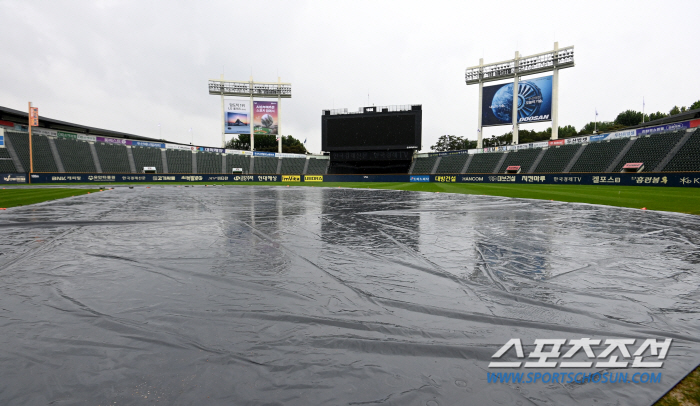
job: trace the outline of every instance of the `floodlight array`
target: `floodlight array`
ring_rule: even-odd
[[[476,84],[480,82],[485,82],[512,78],[516,75],[521,76],[550,71],[574,66],[574,47],[570,46],[554,51],[550,51],[538,54],[511,60],[488,64],[487,65],[470,67],[466,69],[465,79],[467,84]]]
[[[291,84],[287,83],[268,83],[231,81],[209,80],[208,86],[210,95],[214,95],[254,97],[287,98],[291,98]]]

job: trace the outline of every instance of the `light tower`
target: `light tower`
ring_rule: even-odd
[[[278,98],[277,108],[278,120],[277,126],[278,138],[278,152],[282,153],[281,112],[281,98],[291,98],[291,83],[282,83],[278,76],[278,82],[254,82],[251,76],[249,81],[225,81],[222,73],[220,80],[210,79],[208,85],[210,95],[221,95],[222,129],[222,148],[225,148],[226,138],[225,133],[224,96],[250,97],[249,121],[251,145],[250,146],[252,152],[254,149],[254,140],[253,109],[254,102],[253,98]]]
[[[558,139],[558,92],[559,70],[575,66],[574,61],[574,45],[559,49],[558,42],[554,42],[554,50],[523,57],[516,50],[514,59],[484,65],[481,58],[479,65],[467,68],[465,75],[466,85],[479,84],[479,90],[477,148],[482,148],[483,128],[483,95],[484,91],[483,83],[513,78],[513,90],[511,114],[513,129],[513,143],[518,144],[518,128],[523,119],[518,117],[518,112],[525,107],[522,95],[524,86],[518,79],[523,76],[546,72],[553,71],[552,82],[551,107],[552,139]],[[529,122],[540,121],[550,121],[543,119],[541,120],[525,120]],[[504,125],[508,123],[490,125]]]

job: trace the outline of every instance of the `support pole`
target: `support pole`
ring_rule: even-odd
[[[478,121],[477,144],[477,148],[483,148],[483,136],[482,117],[483,111],[482,113],[483,93],[483,72],[480,72],[479,76],[480,76],[479,80],[478,115]],[[482,67],[483,65],[483,58],[480,58],[479,62],[479,66]]]
[[[30,174],[29,178],[31,179],[31,173],[33,173],[33,154],[32,131],[32,103],[28,101],[28,131],[29,143],[30,171],[29,169]]]
[[[225,148],[226,141],[225,136],[225,122],[226,120],[224,106],[224,97],[223,92],[224,88],[223,83],[224,79],[224,75],[222,72],[221,77],[221,114],[222,118],[221,122],[222,128],[221,127],[222,135],[222,148]]]
[[[253,78],[251,74],[250,79],[250,116],[249,120],[250,136],[250,150],[254,152],[254,119],[253,96]]]
[[[281,87],[280,82],[281,84],[281,79],[282,78],[278,77],[278,101],[277,110],[278,128],[277,133],[278,131],[278,153],[282,154],[282,143],[281,120]]]
[[[513,129],[512,144],[518,144],[518,109],[519,99],[518,95],[519,91],[519,79],[518,75],[519,57],[519,52],[517,51],[515,52],[514,73],[513,96],[512,117]]]
[[[558,64],[558,42],[555,42],[554,45],[553,70],[552,87],[552,126],[551,139],[554,140],[558,139],[558,82],[559,70],[557,66]]]

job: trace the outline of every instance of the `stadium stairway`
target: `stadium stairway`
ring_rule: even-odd
[[[532,171],[531,173],[562,173],[580,148],[581,144],[557,146],[551,146],[546,149],[544,149],[539,157],[540,161],[533,164]]]
[[[472,154],[470,154],[463,167],[461,168],[460,173],[462,174],[466,173],[467,169],[474,157],[474,155]]]
[[[688,138],[662,170],[664,172],[696,171],[700,171],[700,127],[690,134]]]
[[[504,153],[500,152],[496,153],[487,153],[477,154],[473,155],[473,158],[468,167],[466,168],[465,173],[477,173],[482,174],[489,173],[493,173],[495,169],[497,164],[503,157]]]
[[[447,174],[447,173],[452,174],[460,173],[464,166],[469,156],[468,154],[461,154],[459,155],[450,155],[444,156],[440,159],[437,167],[434,173]]]
[[[309,163],[310,158],[309,160],[308,157],[305,161],[302,174],[307,174]]]
[[[619,163],[627,153],[635,142],[637,138],[630,138],[618,155],[606,169],[605,172],[612,172],[613,170]]]
[[[127,156],[130,169],[131,173],[137,173],[136,169],[135,160],[133,154],[132,148],[131,146],[127,146]]]
[[[170,173],[165,149],[161,149],[161,159],[163,163],[163,173]]]
[[[620,154],[623,149],[628,143],[629,139],[614,139],[616,140],[589,143],[585,148],[570,170],[570,172],[606,172],[606,170],[611,164]]]
[[[571,160],[566,166],[563,171],[565,173],[569,173],[580,157],[583,153],[587,146],[587,144],[582,144],[575,154],[571,159]]]
[[[494,174],[499,173],[499,169],[507,158],[508,152],[507,152],[505,153],[504,153],[496,165],[492,173]]]
[[[16,172],[16,168],[12,158],[7,148],[0,148],[0,172],[11,173]]]
[[[103,173],[95,148],[94,143],[90,142],[88,144],[93,160],[93,162],[96,168],[98,173]]]
[[[644,167],[643,172],[652,172],[659,164],[663,159],[685,134],[684,130],[674,132],[662,133],[639,137],[631,144],[629,149],[620,159],[610,172],[620,172],[622,168],[626,163],[635,162],[640,162],[644,163]]]
[[[62,173],[65,173],[65,169],[60,158],[54,139],[49,137],[48,139],[50,148],[55,161],[57,166],[58,171]]]
[[[98,142],[93,144],[101,167],[104,173],[131,173],[127,151],[130,149],[123,145]]]
[[[5,144],[8,155],[11,157],[13,164],[17,172],[26,172],[24,168],[18,155],[13,147],[10,137],[7,136],[7,133],[5,133]]]
[[[191,161],[192,173],[199,173],[198,169],[197,154],[198,153],[193,152],[191,155]]]
[[[432,173],[432,171],[439,157],[437,156],[428,156],[430,157],[418,158],[414,159],[414,167],[412,172],[409,173],[416,174],[428,174]]]
[[[57,167],[50,148],[48,138],[44,136],[32,135],[34,172],[59,172]],[[6,139],[9,139],[11,144],[14,149],[17,156],[21,163],[22,168],[26,171],[30,169],[28,133],[7,131],[5,133]]]
[[[673,158],[677,153],[685,144],[694,132],[695,131],[688,130],[673,148],[669,152],[654,170],[654,172],[661,172],[665,167]]]

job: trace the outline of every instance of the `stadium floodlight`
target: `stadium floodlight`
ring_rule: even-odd
[[[208,86],[210,95],[218,95],[221,97],[222,125],[222,148],[225,148],[226,141],[224,111],[224,96],[250,97],[250,137],[251,141],[250,150],[254,150],[253,107],[253,98],[278,98],[277,113],[278,152],[282,153],[281,116],[281,98],[292,98],[291,83],[282,83],[278,76],[278,82],[254,82],[252,76],[249,81],[231,81],[225,80],[221,74],[221,79],[209,79]]]
[[[487,64],[481,58],[479,65],[466,68],[465,79],[467,85],[479,84],[477,148],[482,148],[482,135],[483,131],[482,120],[483,83],[514,78],[513,93],[512,123],[513,127],[513,143],[518,143],[518,90],[518,77],[552,71],[552,103],[551,110],[552,132],[552,139],[558,139],[558,71],[565,68],[574,67],[574,46],[565,47],[560,49],[555,41],[553,50],[529,56],[521,57],[516,50],[514,59]]]

